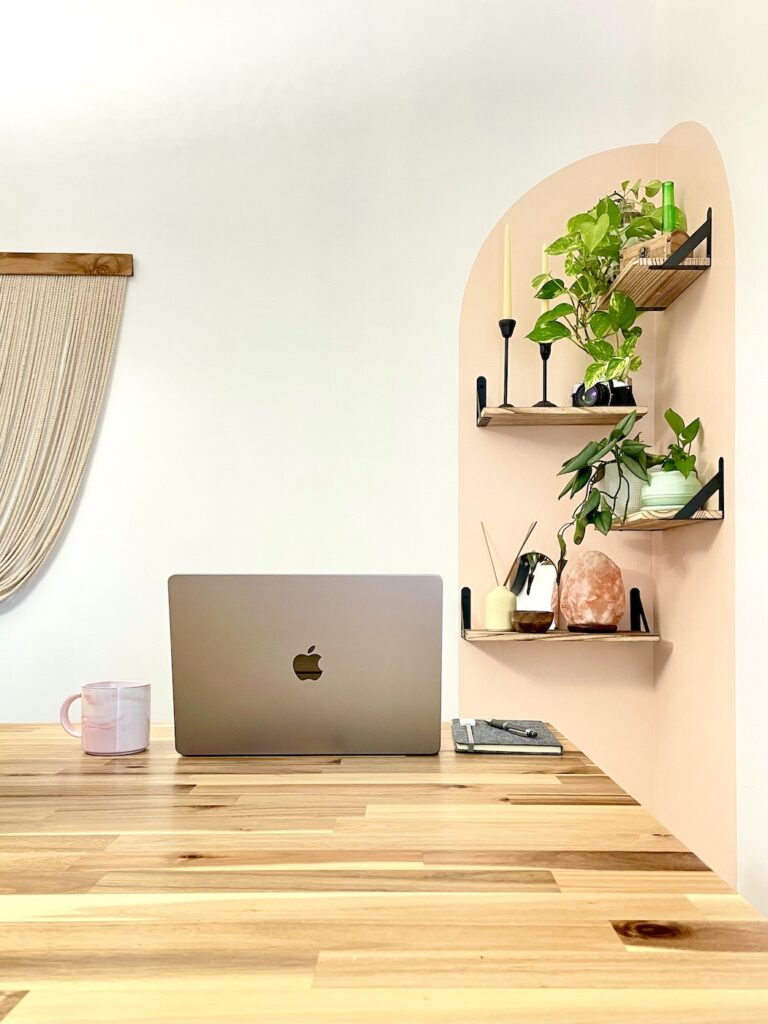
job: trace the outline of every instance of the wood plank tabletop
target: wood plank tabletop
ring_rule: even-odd
[[[183,759],[174,752],[170,727],[156,727],[148,753],[120,758],[90,758],[56,726],[0,727],[0,1018],[13,1024],[171,1022],[286,1024],[471,1024],[504,1022],[731,1024],[768,1021],[768,923],[568,741],[563,757],[456,755],[447,729],[439,757]]]

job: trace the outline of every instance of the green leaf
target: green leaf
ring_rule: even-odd
[[[658,179],[653,179],[645,185],[645,192],[646,196],[651,197],[655,196],[661,190],[662,182]]]
[[[557,536],[560,552],[560,563],[564,563],[567,550],[565,538],[562,532],[558,532]],[[558,571],[561,572],[560,566],[558,566]]]
[[[640,370],[643,364],[641,357],[633,357],[630,362],[630,368],[629,366],[631,372],[636,372]]]
[[[613,357],[614,353],[613,347],[609,342],[602,340],[595,340],[584,343],[586,350],[593,360],[600,362],[604,362]]]
[[[558,500],[568,493],[573,497],[588,484],[592,476],[592,471],[588,467],[584,467],[577,472],[568,482],[558,496]]]
[[[567,223],[567,227],[568,233],[572,236],[579,233],[580,225],[587,222],[594,223],[595,218],[588,213],[580,213],[570,218]]]
[[[612,316],[606,311],[599,310],[592,313],[589,320],[589,325],[596,338],[601,339],[607,334],[615,331],[614,321]],[[611,353],[603,358],[609,358],[613,354],[613,350],[611,346]]]
[[[615,427],[611,434],[612,437],[627,437],[636,422],[637,417],[637,413],[633,411],[624,416]]]
[[[584,378],[584,383],[587,388],[592,387],[604,378],[606,366],[606,362],[594,362],[587,367]]]
[[[609,302],[609,309],[614,314],[619,328],[623,330],[627,330],[633,326],[637,316],[637,310],[635,304],[629,296],[620,291],[614,291],[611,295]]]
[[[621,221],[621,213],[616,203],[609,197],[605,197],[598,202],[596,209],[596,213],[600,216],[604,214],[608,217],[610,228],[618,227]]]
[[[549,273],[541,273],[532,278],[531,284],[533,288],[538,288],[544,281],[549,279],[550,276]]]
[[[562,294],[565,290],[564,283],[561,279],[553,278],[544,283],[535,294],[535,298],[542,300],[554,298]]]
[[[632,474],[645,482],[649,482],[649,477],[647,472],[637,459],[635,459],[630,456],[622,456],[622,463],[627,469]]]
[[[627,372],[629,367],[629,360],[616,357],[609,360],[605,367],[605,381],[617,379],[621,380],[625,378]]]
[[[626,454],[635,457],[645,454],[646,444],[637,440],[631,440],[627,439],[621,443],[621,450],[622,454]]]
[[[611,437],[607,439],[604,439],[597,451],[591,458],[589,464],[593,465],[602,459],[615,448],[618,439]]]
[[[629,180],[628,180],[621,182],[621,186],[622,192],[626,192],[630,183]]]
[[[580,518],[586,518],[594,511],[598,509],[600,504],[601,492],[595,489],[593,489],[584,504],[579,513]]]
[[[601,214],[594,223],[582,222],[579,226],[579,231],[589,252],[592,253],[606,235],[610,226],[609,220],[607,214]]]
[[[681,416],[669,407],[664,414],[664,418],[676,436],[680,438],[685,428],[685,424]]]
[[[540,315],[537,321],[537,325],[544,322],[568,315],[572,315],[576,312],[572,304],[566,303],[560,303],[550,310],[546,311]]]
[[[634,218],[625,233],[625,237],[628,241],[632,239],[649,239],[657,232],[653,222],[649,216],[641,216]]]
[[[570,330],[558,321],[554,320],[549,320],[535,326],[526,336],[528,339],[538,343],[547,343],[571,336]]]
[[[587,523],[580,517],[575,520],[574,533],[574,543],[579,546],[583,540],[585,533]]]
[[[623,342],[618,347],[616,351],[616,355],[621,358],[631,358],[634,354],[638,336],[632,332],[628,332],[628,336],[624,338]]]
[[[693,471],[696,463],[696,456],[691,454],[683,458],[677,459],[675,461],[676,467],[683,475],[686,479]]]
[[[564,463],[558,475],[562,475],[574,472],[587,466],[592,456],[599,448],[599,444],[595,441],[591,441],[575,456]]]
[[[579,243],[578,239],[573,234],[567,234],[557,239],[548,245],[545,250],[548,254],[559,255],[570,251],[577,247]]]
[[[699,432],[701,426],[700,419],[696,418],[690,423],[680,432],[680,436],[683,441],[687,443],[691,443],[695,439]]]
[[[601,510],[595,518],[594,523],[595,527],[604,535],[608,534],[611,528],[613,518],[610,510]]]
[[[566,484],[563,488],[558,496],[558,500],[562,499],[566,494],[570,492],[573,486],[576,479],[576,475],[574,475]]]
[[[573,497],[588,484],[592,476],[592,472],[590,468],[586,467],[578,471],[578,472],[575,476],[571,486],[571,496]]]

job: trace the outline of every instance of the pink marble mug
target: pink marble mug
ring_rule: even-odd
[[[80,693],[73,694],[64,701],[60,711],[60,720],[63,727],[70,735],[81,738],[83,750],[89,754],[107,756],[136,753],[146,749],[149,744],[150,700],[150,683],[105,681],[84,684]],[[69,717],[69,710],[73,702],[82,698],[80,730],[75,727]]]

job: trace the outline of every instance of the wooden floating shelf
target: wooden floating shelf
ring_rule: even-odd
[[[557,642],[588,642],[619,643],[658,642],[661,638],[656,634],[639,631],[629,631],[609,633],[574,633],[566,631],[554,630],[542,634],[492,631],[470,629],[463,632],[463,638],[470,642],[528,642],[532,641]]]
[[[602,299],[598,308],[607,309],[613,291],[621,291],[632,299],[639,311],[661,311],[665,309],[712,265],[712,211],[710,207],[702,225],[689,237],[679,231],[643,245],[634,245],[625,255],[626,265],[622,268],[607,294]],[[692,254],[701,243],[706,245],[706,255],[697,257]],[[650,254],[660,251],[658,241],[666,254],[661,256]]]
[[[620,273],[600,303],[598,308],[603,309],[607,308],[613,291],[621,291],[630,297],[639,311],[663,311],[699,277],[711,266],[711,260],[707,258],[683,260],[680,265],[673,268],[665,268],[662,263],[649,259],[639,259]]]
[[[653,532],[664,531],[706,522],[722,522],[724,517],[722,511],[714,510],[699,510],[689,518],[674,518],[674,514],[663,514],[647,510],[643,510],[628,517],[623,522],[619,520],[614,523],[611,528],[612,531],[634,531]]]
[[[133,256],[129,254],[105,253],[0,253],[0,275],[44,275],[75,276],[133,276]]]
[[[486,407],[481,409],[477,423],[478,427],[581,426],[615,426],[627,413],[636,412],[638,420],[648,413],[647,407],[629,407],[609,406],[590,408],[577,408],[565,406],[552,408],[546,407]]]

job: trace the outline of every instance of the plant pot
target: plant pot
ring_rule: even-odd
[[[614,516],[622,520],[628,516],[640,510],[642,506],[641,495],[644,484],[642,480],[627,470],[623,469],[623,479],[619,488],[618,468],[614,462],[605,467],[605,474],[603,478],[596,486],[606,496],[609,503],[613,508]],[[612,495],[616,495],[615,500]]]
[[[677,511],[684,507],[693,496],[701,489],[701,484],[694,472],[686,478],[677,470],[666,472],[660,467],[655,467],[649,470],[650,483],[643,486],[641,491],[642,507],[659,510]]]

